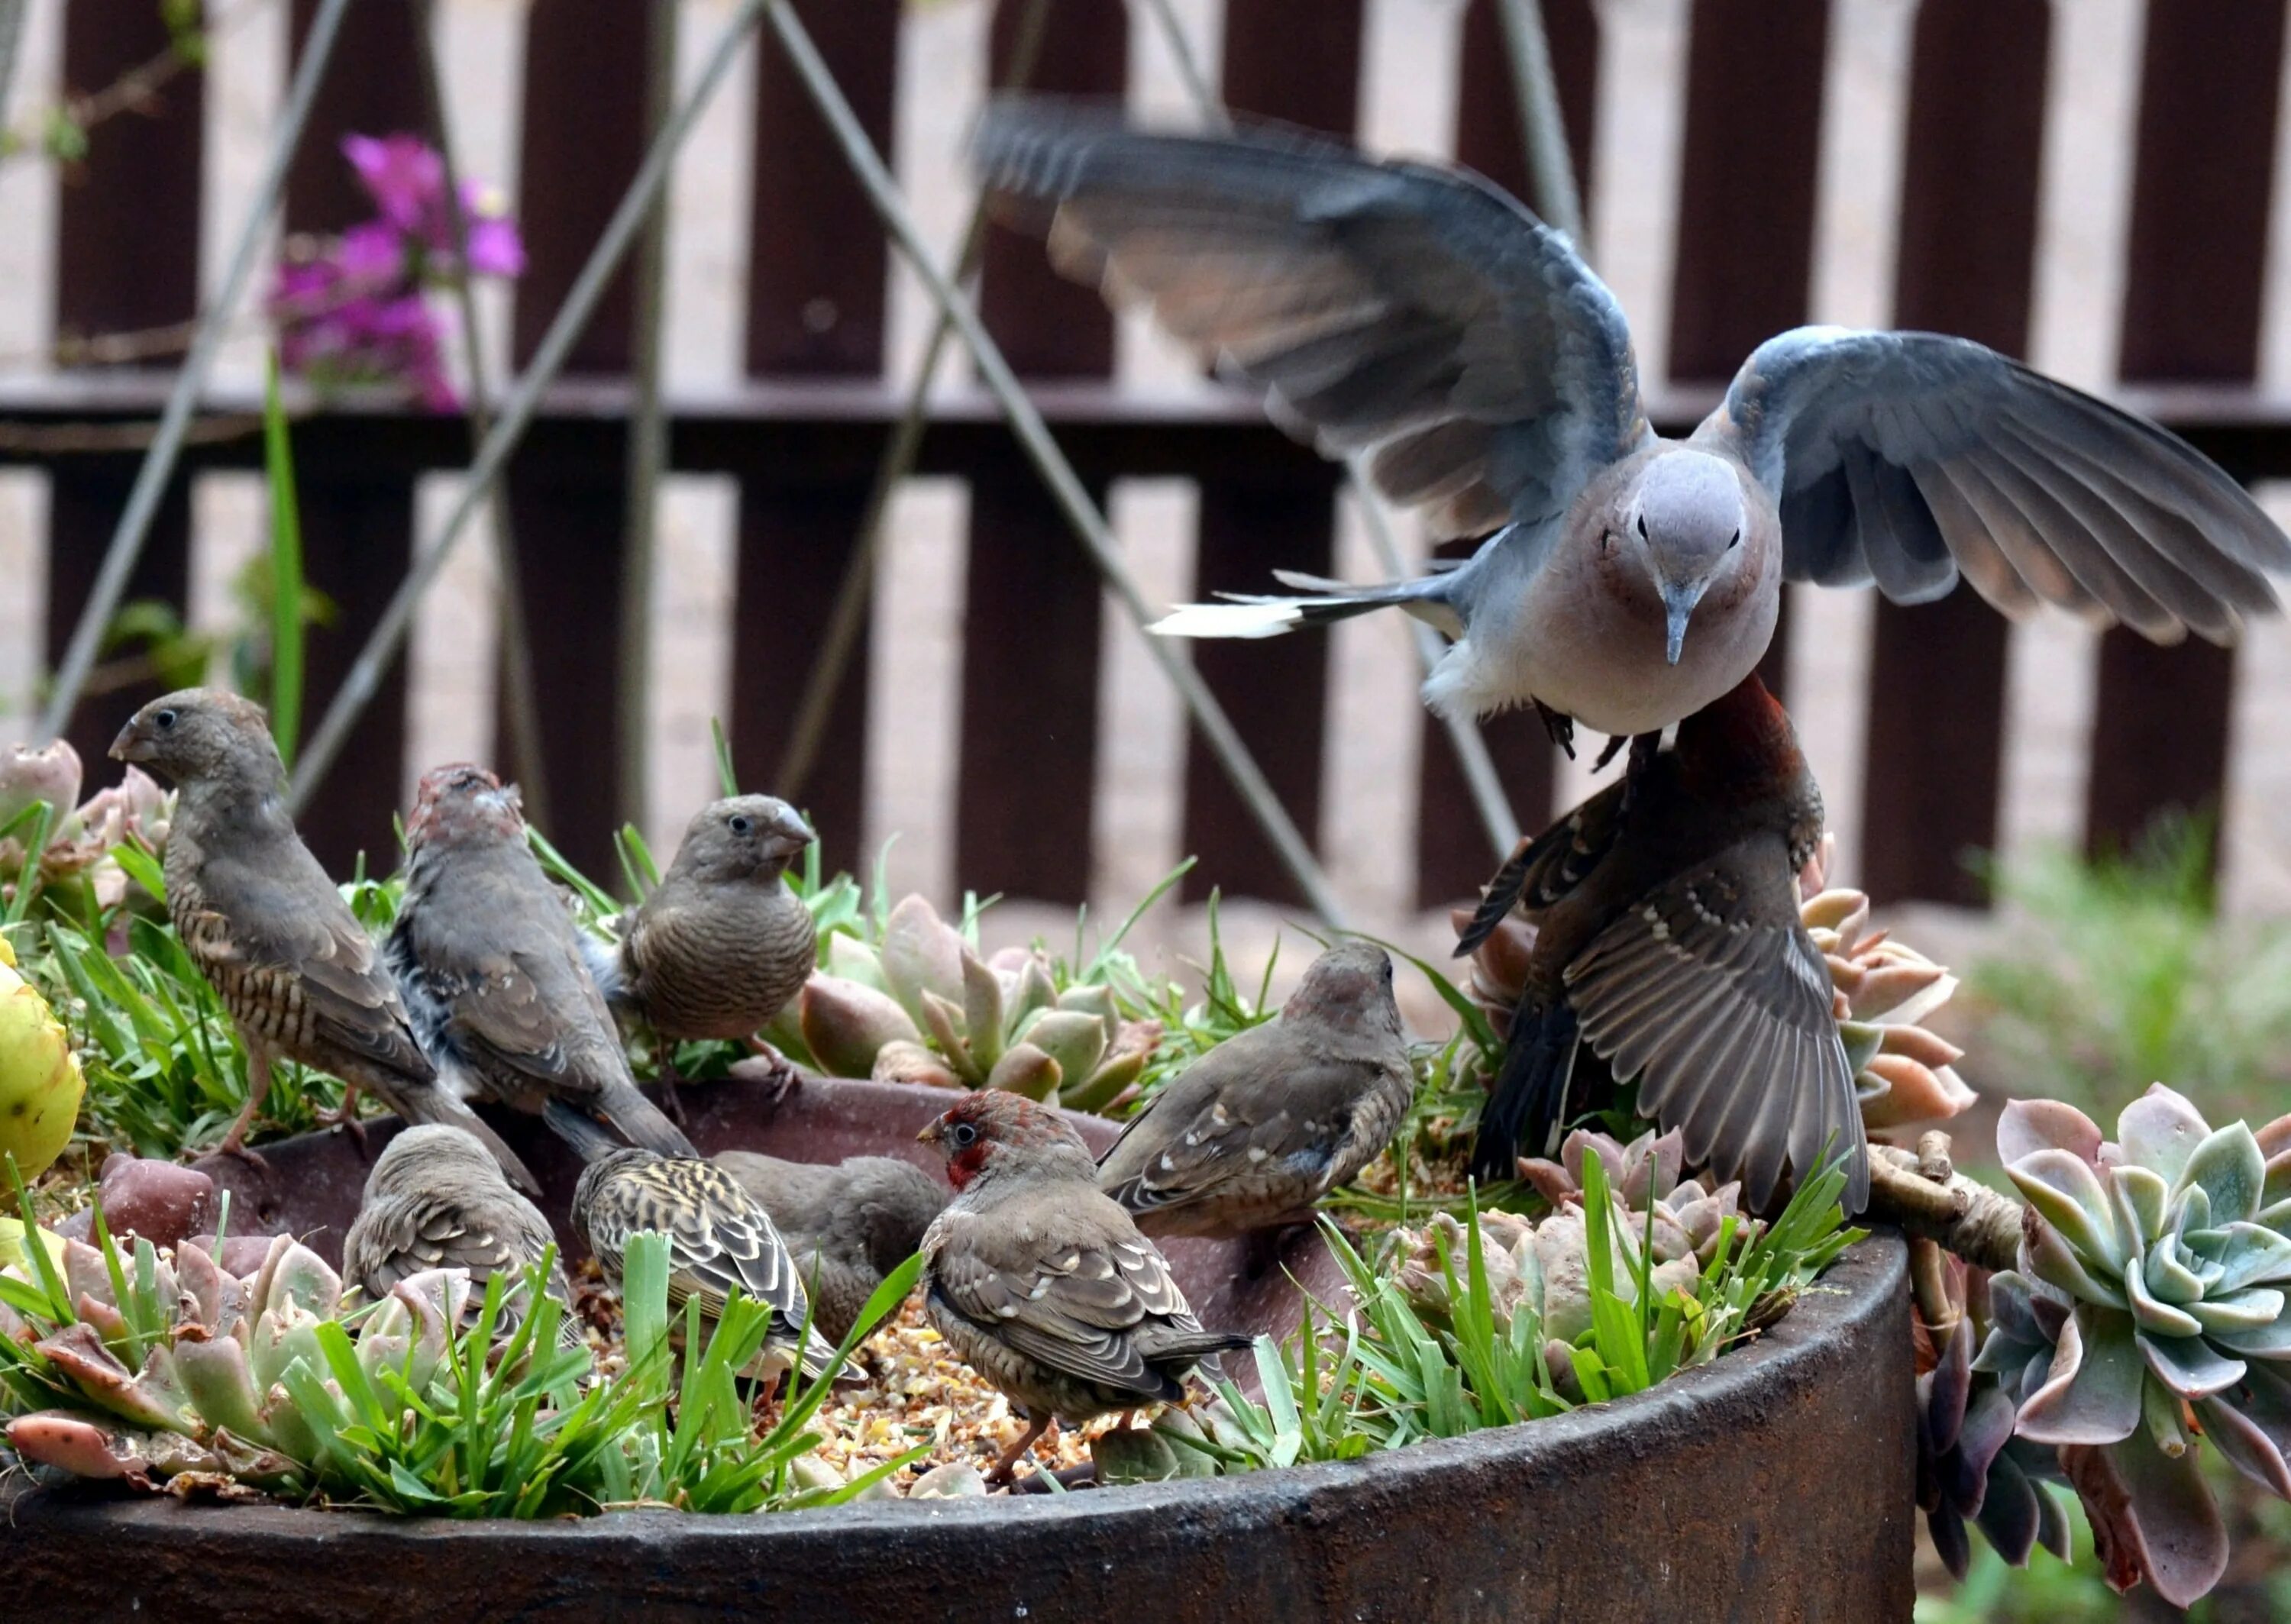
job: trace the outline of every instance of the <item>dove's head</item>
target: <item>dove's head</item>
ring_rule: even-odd
[[[489,841],[509,841],[522,846],[526,839],[520,793],[515,785],[504,785],[492,771],[470,763],[452,763],[429,769],[418,784],[414,808],[406,826],[408,848],[416,852],[431,847],[466,845]]]
[[[674,870],[709,882],[729,883],[751,880],[778,880],[792,858],[802,852],[816,837],[808,824],[788,804],[767,795],[746,795],[720,800],[703,808],[689,823],[673,863]]]
[[[191,688],[170,693],[142,706],[122,729],[109,751],[115,760],[141,766],[180,786],[213,784],[267,793],[284,786],[285,772],[262,708],[244,697],[220,689]]]
[[[1751,522],[1735,464],[1692,447],[1681,447],[1651,457],[1620,494],[1619,517],[1626,547],[1636,547],[1661,602],[1666,625],[1666,654],[1669,663],[1677,664],[1692,612],[1708,591],[1742,566]]]

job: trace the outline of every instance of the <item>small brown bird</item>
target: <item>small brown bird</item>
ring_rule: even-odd
[[[923,1237],[927,1313],[953,1351],[1012,1401],[1028,1418],[1028,1429],[1001,1458],[991,1480],[1004,1481],[1054,1419],[1074,1426],[1112,1411],[1178,1399],[1186,1376],[1204,1358],[1250,1345],[1246,1336],[1203,1330],[1159,1251],[1121,1206],[1097,1188],[1095,1162],[1079,1133],[1053,1109],[1001,1089],[969,1092],[918,1137],[941,1147],[957,1194]]]
[[[1229,1235],[1307,1221],[1319,1197],[1348,1179],[1387,1145],[1412,1095],[1414,1081],[1394,993],[1392,961],[1374,945],[1348,941],[1320,955],[1275,1020],[1246,1030],[1216,1047],[1152,1097],[1099,1163],[1098,1187],[1133,1214],[1141,1231],[1152,1235]]]
[[[165,776],[181,791],[163,858],[168,910],[186,951],[215,989],[237,1026],[248,1057],[249,1098],[220,1148],[245,1158],[244,1138],[269,1087],[273,1057],[282,1057],[339,1076],[350,1087],[337,1120],[350,1122],[357,1090],[368,1088],[409,1122],[447,1122],[478,1138],[522,1189],[539,1190],[521,1160],[438,1078],[411,1030],[398,991],[376,947],[295,830],[285,806],[285,773],[260,706],[219,689],[183,689],[141,708],[119,734],[109,753]]]
[[[793,1162],[752,1152],[725,1151],[713,1160],[772,1216],[804,1281],[822,1336],[840,1344],[884,1278],[918,1250],[925,1231],[948,1202],[947,1188],[908,1162],[883,1156],[855,1156],[835,1165]]]
[[[1822,800],[1786,714],[1754,673],[1724,697],[1680,723],[1675,747],[1653,756],[1643,774],[1596,794],[1517,854],[1498,876],[1458,949],[1468,953],[1516,904],[1538,927],[1527,985],[1474,1150],[1473,1171],[1483,1180],[1512,1177],[1520,1149],[1544,1155],[1569,1114],[1568,1093],[1580,1041],[1608,1063],[1618,1082],[1639,1081],[1638,1113],[1683,1134],[1686,1159],[1744,1185],[1746,1206],[1766,1210],[1787,1176],[1793,1184],[1829,1158],[1849,1158],[1848,1210],[1867,1199],[1867,1154],[1851,1072],[1832,1017],[1832,986],[1824,959],[1801,924],[1794,880],[1821,840]]]
[[[394,1138],[369,1173],[360,1210],[343,1240],[343,1280],[376,1302],[407,1277],[430,1269],[463,1267],[479,1290],[496,1272],[516,1275],[543,1256],[555,1237],[538,1209],[511,1186],[489,1153],[469,1135],[448,1125],[424,1125],[406,1129]],[[553,1264],[545,1290],[568,1309],[563,1324],[577,1337],[569,1287],[560,1262]],[[525,1312],[520,1296],[508,1298],[502,1330],[513,1329]]]
[[[609,1009],[584,966],[579,929],[530,848],[517,792],[481,767],[453,763],[424,774],[406,829],[408,882],[386,951],[403,987],[414,1029],[442,1075],[456,1087],[543,1116],[561,1132],[567,1112],[607,1121],[629,1140],[669,1156],[697,1156],[687,1138],[637,1089]]]
[[[729,1175],[703,1159],[665,1158],[647,1149],[614,1146],[601,1130],[583,1122],[575,1142],[591,1159],[577,1184],[572,1207],[573,1222],[611,1282],[620,1284],[628,1238],[646,1230],[663,1235],[670,1248],[669,1304],[673,1313],[696,1298],[706,1319],[716,1320],[733,1289],[769,1306],[773,1313],[763,1351],[746,1373],[770,1382],[793,1361],[808,1379],[836,1367],[836,1349],[810,1320],[807,1294],[789,1251],[768,1212]]]
[[[608,996],[631,1005],[665,1039],[748,1039],[797,995],[816,965],[816,934],[810,912],[783,879],[791,861],[816,839],[811,827],[788,805],[768,796],[747,795],[715,801],[695,815],[663,881],[628,919],[617,956],[600,968]]]

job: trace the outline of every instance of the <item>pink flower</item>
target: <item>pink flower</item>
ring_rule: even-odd
[[[381,138],[355,134],[345,137],[342,149],[386,221],[406,231],[419,230],[425,217],[439,207],[444,186],[444,165],[440,155],[415,136],[401,133]]]

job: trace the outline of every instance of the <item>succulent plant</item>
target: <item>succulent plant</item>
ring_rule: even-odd
[[[1116,1104],[1142,1073],[1162,1036],[1159,1022],[1123,1019],[1111,988],[1098,984],[1057,985],[1051,960],[1037,949],[1005,948],[985,960],[920,896],[910,895],[891,911],[877,946],[839,933],[827,945],[827,968],[812,975],[797,1003],[797,1020],[804,1047],[826,1073],[953,1088],[996,1087],[1081,1110],[1104,1110]]]
[[[4,937],[0,937],[0,1154],[13,1156],[19,1173],[28,1181],[50,1167],[71,1138],[84,1091],[82,1073],[68,1034],[38,990],[17,974],[14,955]]]
[[[18,819],[37,801],[50,808],[39,857],[39,880],[45,888],[80,879],[91,888],[97,907],[113,907],[126,898],[127,877],[113,854],[132,837],[156,849],[164,845],[175,799],[137,767],[127,766],[120,784],[102,789],[83,804],[77,801],[82,766],[68,743],[60,739],[38,752],[20,744],[0,759],[0,829],[16,828],[0,840],[0,872],[12,882],[26,859],[25,840],[32,832]]]
[[[2146,1575],[2166,1600],[2184,1606],[2215,1583],[2227,1561],[2226,1530],[2195,1463],[2194,1440],[2207,1435],[2231,1462],[2267,1490],[2291,1499],[2291,1323],[2283,1314],[2291,1276],[2291,1117],[2255,1133],[2241,1122],[2214,1130],[2187,1099],[2158,1083],[2124,1109],[2112,1143],[2082,1112],[2055,1101],[2014,1102],[1998,1123],[1998,1154],[2035,1216],[2025,1229],[2019,1269],[1991,1281],[1993,1325],[1974,1363],[2018,1399],[2020,1436],[2061,1448],[2063,1466],[2090,1510],[2114,1582]]]
[[[2018,1396],[1990,1371],[1974,1369],[1974,1355],[1989,1326],[1989,1275],[1921,1240],[1911,1242],[1917,1275],[1913,1300],[1919,1371],[1916,1389],[1918,1415],[1917,1495],[1936,1550],[1953,1576],[1963,1578],[1970,1563],[1969,1520],[2010,1565],[2023,1566],[2038,1543],[2064,1561],[2070,1559],[2070,1528],[2063,1507],[2041,1483],[2063,1481],[2054,1451],[2014,1435]]]
[[[1822,888],[1822,873],[1831,859],[1832,841],[1826,836],[1821,852],[1801,875],[1802,920],[1829,967],[1840,1036],[1853,1068],[1865,1129],[1874,1132],[1909,1122],[1954,1116],[1976,1098],[1952,1068],[1963,1052],[1922,1024],[1951,999],[1958,984],[1954,974],[1882,931],[1869,931],[1869,899],[1858,890]],[[1468,990],[1502,1037],[1527,981],[1536,928],[1515,915],[1502,921],[1473,954]],[[1459,931],[1471,917],[1459,910],[1453,918]]]

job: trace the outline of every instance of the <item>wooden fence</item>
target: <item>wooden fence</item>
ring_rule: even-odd
[[[739,509],[730,737],[744,763],[776,761],[904,381],[885,378],[887,249],[864,200],[780,56],[760,52],[744,390],[672,413],[671,466],[736,478]],[[2148,6],[2122,318],[2121,372],[2128,383],[2206,385],[2169,394],[2171,424],[2246,479],[2291,474],[2291,425],[2253,411],[2286,0]],[[1101,588],[993,412],[965,403],[934,419],[919,467],[966,478],[972,492],[954,869],[964,885],[1044,899],[1081,899],[1089,879]],[[1688,423],[1756,342],[1806,318],[1830,12],[1827,0],[1697,0],[1692,14],[1668,380],[1651,380],[1660,427]],[[1258,587],[1274,565],[1321,572],[1330,561],[1338,474],[1236,403],[1169,408],[1113,388],[1113,326],[1095,293],[1055,278],[1038,244],[996,230],[984,263],[984,312],[1088,482],[1173,474],[1199,481],[1200,587]],[[1898,324],[1963,333],[2014,352],[2027,346],[2053,12],[2046,0],[1924,0],[1915,23],[1895,285]],[[632,302],[623,277],[516,460],[510,481],[558,833],[576,859],[603,871],[613,814],[618,581]],[[1878,610],[1872,657],[1862,872],[1880,897],[1975,900],[1960,854],[1997,842],[2007,624],[1965,589],[1936,606]],[[640,4],[533,0],[526,26],[518,209],[532,261],[516,299],[515,356],[527,357],[639,159],[647,22]],[[196,74],[170,85],[161,114],[105,123],[60,205],[57,328],[100,333],[186,319],[197,302],[204,109]],[[296,426],[309,577],[342,606],[342,623],[311,650],[314,714],[408,564],[416,477],[467,462],[460,420],[342,407]],[[2199,645],[2161,651],[2120,631],[2104,640],[2086,822],[2094,842],[2123,839],[2165,806],[2216,804],[2223,782],[2233,655]],[[1236,109],[1346,133],[1358,118],[1364,0],[1226,0],[1223,93]],[[335,150],[342,133],[426,126],[409,0],[358,0],[286,191],[290,229],[338,229],[364,212]],[[1198,661],[1302,828],[1318,826],[1327,659],[1318,639],[1202,647]],[[401,659],[306,820],[328,861],[388,848],[405,754],[406,679]],[[135,470],[132,453],[44,457],[52,485],[47,649],[68,638]],[[1195,887],[1294,900],[1254,827],[1197,740],[1187,753],[1183,846],[1202,856]],[[1526,179],[1495,0],[1470,0],[1459,90],[1458,156],[1516,191]],[[880,148],[893,140],[899,0],[804,0],[799,8]],[[1489,868],[1488,851],[1444,736],[1426,733],[1417,891],[1426,904],[1465,895]],[[1120,0],[1055,0],[1036,84],[1113,95],[1125,86],[1132,23]],[[165,43],[153,0],[71,0],[64,46],[68,84],[102,84]],[[1544,0],[1578,173],[1589,175],[1598,97],[1599,20],[1591,0]],[[67,374],[6,394],[0,424],[101,421],[150,414],[159,382]],[[161,514],[131,594],[185,601],[192,472],[258,460],[243,438],[195,446]],[[1532,720],[1507,716],[1488,731],[1511,797],[1530,826],[1552,812],[1551,753]],[[864,751],[824,759],[806,793],[837,863],[856,858]],[[93,753],[144,693],[116,692],[83,705],[71,734]],[[859,737],[871,709],[863,655],[836,702],[839,736]],[[1001,0],[993,59],[1007,59],[1020,0]],[[293,40],[308,30],[314,0],[293,0]]]

